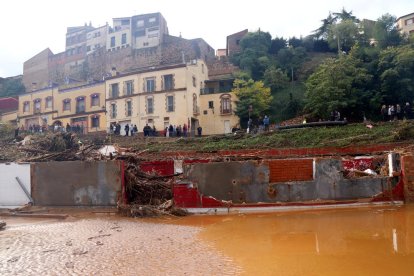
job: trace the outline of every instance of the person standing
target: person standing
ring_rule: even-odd
[[[412,110],[410,105],[409,102],[406,102],[406,104],[404,108],[404,110],[405,118],[409,120],[410,119],[412,119]]]
[[[387,115],[388,113],[386,105],[382,105],[381,109],[380,113],[381,112],[382,117],[383,121],[387,121]]]
[[[201,137],[202,133],[202,127],[200,126],[199,125],[197,129],[198,137]]]
[[[125,132],[125,136],[128,136],[129,134],[129,126],[127,123],[124,128]]]
[[[398,104],[396,106],[396,116],[398,120],[402,120],[403,113],[402,112],[401,106]]]
[[[265,132],[269,131],[269,121],[270,121],[268,116],[266,114],[263,120],[264,130],[265,131],[267,131]]]

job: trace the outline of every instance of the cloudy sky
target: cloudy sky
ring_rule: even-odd
[[[320,26],[320,21],[328,16],[329,12],[339,11],[344,7],[347,11],[351,10],[359,19],[376,19],[387,12],[398,17],[414,12],[414,0],[372,0],[368,1],[354,0],[304,0],[288,1],[256,0],[252,1],[242,0],[144,0],[72,0],[68,1],[46,0],[15,0],[2,2],[0,13],[0,28],[1,32],[0,49],[0,77],[6,77],[22,74],[23,70],[23,62],[29,59],[44,49],[49,48],[55,53],[64,52],[66,28],[70,26],[78,26],[90,21],[95,28],[108,22],[111,26],[113,18],[153,12],[161,12],[167,20],[170,34],[177,36],[181,33],[184,38],[204,38],[214,49],[225,48],[225,39],[227,35],[246,29],[250,31],[261,30],[270,32],[273,37],[277,36],[281,37],[304,36],[309,34]]]

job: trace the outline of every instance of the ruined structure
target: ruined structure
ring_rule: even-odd
[[[50,86],[54,83],[60,84],[69,83],[73,81],[94,81],[103,80],[115,66],[119,71],[125,71],[154,66],[173,64],[189,61],[195,59],[202,59],[206,62],[214,61],[215,57],[214,49],[202,39],[186,39],[169,35],[166,21],[160,13],[155,13],[122,18],[114,18],[112,27],[107,25],[95,28],[90,25],[78,27],[69,27],[66,36],[66,51],[55,54],[47,48],[24,63],[23,82],[28,91],[34,86],[38,89]]]

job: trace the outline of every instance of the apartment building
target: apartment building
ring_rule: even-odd
[[[402,33],[409,35],[414,34],[414,13],[411,13],[400,17],[397,19],[397,23],[398,27]]]
[[[114,51],[118,50],[122,48],[130,47],[131,43],[131,17],[125,17],[121,18],[113,18],[113,27],[109,27],[109,32],[107,37],[106,46],[107,51]]]
[[[194,60],[189,63],[155,67],[145,69],[125,74],[118,74],[114,73],[113,77],[106,79],[106,98],[107,120],[107,129],[114,123],[121,123],[121,134],[124,134],[124,125],[129,124],[136,125],[141,132],[146,124],[159,130],[163,130],[170,125],[189,125],[193,131],[199,126],[200,106],[200,91],[208,75],[207,67],[203,60]]]
[[[108,24],[105,25],[97,28],[93,30],[89,31],[86,35],[86,54],[89,55],[96,51],[97,50],[103,48],[105,48],[107,44],[107,36],[109,28]]]
[[[75,87],[63,89],[58,89],[54,96],[54,106],[55,112],[53,118],[53,123],[65,126],[68,124],[71,126],[79,126],[83,133],[88,133],[106,130],[105,101],[105,82],[96,82],[98,83],[87,84]]]
[[[58,88],[53,86],[46,88],[37,90],[23,94],[19,96],[19,101],[18,116],[17,120],[19,125],[26,129],[31,125],[47,126],[53,124],[53,116],[56,112],[53,105],[53,99],[57,92]]]
[[[88,84],[70,88],[59,88],[54,86],[47,88],[30,92],[19,96],[19,102],[18,117],[19,125],[27,129],[32,125],[36,125],[48,127],[56,124],[62,126],[70,125],[75,126],[79,125],[84,133],[100,131],[105,131],[106,126],[105,105],[105,85],[103,81],[98,83]]]
[[[205,86],[201,89],[200,100],[200,106],[202,114],[199,122],[203,129],[203,134],[226,134],[231,133],[233,128],[240,127],[240,122],[239,117],[235,115],[234,110],[236,106],[237,97],[231,91],[233,87],[234,77],[230,74],[228,75],[223,75],[215,77],[205,81]]]

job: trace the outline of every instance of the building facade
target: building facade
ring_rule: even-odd
[[[397,19],[397,23],[398,27],[402,33],[409,35],[414,34],[414,13],[411,13],[400,17]]]
[[[200,106],[202,115],[200,117],[200,124],[203,129],[203,133],[208,134],[227,134],[232,132],[233,128],[238,128],[240,127],[238,115],[237,117],[234,112],[236,105],[237,98],[232,91],[234,79],[231,75],[224,75],[219,78],[214,78],[205,81],[205,86],[201,91],[200,100],[201,106]]]
[[[101,131],[105,131],[106,124],[105,107],[105,85],[103,81],[99,83],[88,84],[70,88],[60,88],[54,86],[44,89],[33,91],[19,96],[19,106],[17,119],[21,127],[28,130],[30,126],[38,126],[49,129],[55,125],[61,126],[65,126],[69,125],[73,127],[79,126],[82,133],[87,133]]]
[[[121,124],[121,134],[124,134],[124,128],[126,124],[131,125],[136,125],[141,133],[145,125],[153,126],[158,130],[163,130],[170,125],[180,126],[188,125],[193,132],[199,125],[200,111],[200,90],[208,76],[207,65],[201,60],[194,60],[189,63],[158,67],[149,68],[145,70],[137,71],[126,74],[116,75],[106,80],[106,90],[107,128],[112,124],[117,123]]]

